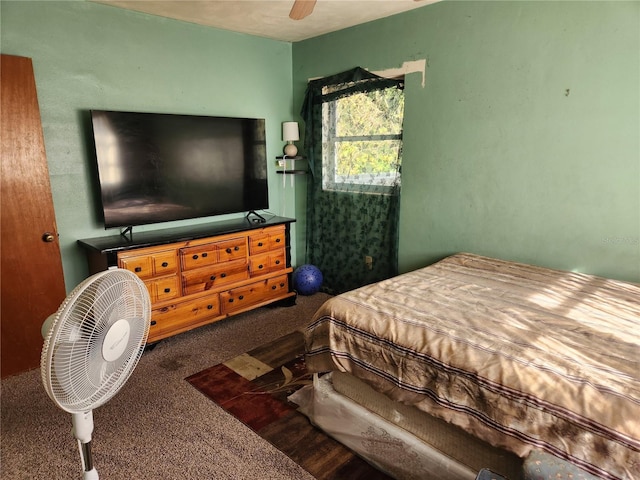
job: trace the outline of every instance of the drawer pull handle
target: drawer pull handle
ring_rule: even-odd
[[[239,246],[235,246],[234,249],[235,251],[239,251],[240,250]]]
[[[165,293],[169,293],[171,290],[170,288],[165,288],[164,291]]]
[[[233,303],[234,299],[232,298],[230,298],[229,301],[229,303]]]
[[[262,241],[261,243],[260,241],[258,244],[259,247],[262,247],[263,245]]]
[[[194,254],[192,258],[195,260],[199,259],[198,258],[198,255],[196,254],[195,256]]]
[[[284,287],[286,285],[284,283],[280,283],[280,287]]]
[[[272,285],[271,289],[272,287],[272,290],[274,290],[278,287],[276,285]]]
[[[281,264],[280,263],[280,260],[276,260],[275,263],[277,265]]]
[[[217,276],[213,275],[211,277],[210,275],[210,280],[213,281],[217,278],[215,277]]]
[[[262,269],[263,267],[263,266],[261,263],[258,267],[258,269]]]
[[[207,309],[210,310],[213,308],[213,305],[209,304],[208,306],[207,304]]]
[[[244,298],[243,294],[242,296],[241,294],[238,298],[240,299],[238,300],[243,300]]]
[[[142,268],[140,267],[135,267],[135,272],[139,273],[140,272],[142,271]]]
[[[203,258],[206,258],[208,255],[207,251],[206,253],[205,251],[202,255]]]
[[[157,322],[155,320],[151,320],[150,322],[150,326],[155,326]]]
[[[168,262],[163,262],[161,265],[166,268],[168,266]]]
[[[226,273],[221,273],[221,278],[225,278],[227,275]]]
[[[277,238],[276,241],[276,243],[280,243],[281,242],[281,238]]]
[[[231,248],[227,248],[226,251],[226,253],[231,253],[232,252]]]

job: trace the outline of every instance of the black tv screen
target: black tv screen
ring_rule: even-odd
[[[122,227],[243,212],[268,208],[267,166],[264,119],[217,117],[153,113],[144,113],[91,110],[102,207],[105,228]]]

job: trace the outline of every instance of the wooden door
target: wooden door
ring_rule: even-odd
[[[1,304],[0,308],[1,364],[1,376],[4,377],[38,367],[43,341],[40,331],[42,323],[47,316],[55,312],[65,297],[64,281],[41,123],[32,63],[30,58],[1,55],[0,74],[0,155],[1,163],[0,202],[1,253],[0,278]]]

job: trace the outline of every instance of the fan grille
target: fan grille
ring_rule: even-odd
[[[41,376],[47,393],[60,408],[71,413],[77,413],[96,408],[110,399],[128,379],[142,355],[148,337],[151,309],[149,295],[145,285],[134,273],[121,269],[114,269],[96,274],[88,278],[72,291],[57,311],[51,327],[45,339],[41,360]],[[107,334],[116,323],[125,330],[116,340],[127,344],[117,346],[123,352],[109,362],[102,353]]]

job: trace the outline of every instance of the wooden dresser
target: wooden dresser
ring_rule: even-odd
[[[85,249],[91,274],[110,268],[125,268],[137,274],[145,283],[149,291],[152,305],[152,316],[149,343],[259,307],[279,301],[294,303],[296,294],[292,289],[290,255],[290,224],[295,220],[281,217],[273,217],[264,223],[255,223],[244,218],[230,221],[131,234],[131,237],[117,236],[78,240],[79,245]]]

